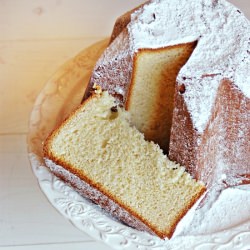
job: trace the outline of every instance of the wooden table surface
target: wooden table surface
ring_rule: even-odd
[[[71,58],[84,48],[108,36],[112,30],[113,24],[117,16],[143,2],[143,0],[25,0],[0,0],[0,131],[0,249],[51,250],[63,249],[67,250],[90,249],[106,250],[110,248],[102,243],[96,241],[86,234],[80,231],[64,218],[53,208],[39,188],[37,181],[32,172],[28,158],[26,140],[29,116],[36,98],[46,82],[55,71],[66,61]],[[250,0],[230,0],[237,6],[250,18]]]

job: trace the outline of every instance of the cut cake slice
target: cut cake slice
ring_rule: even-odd
[[[144,140],[143,134],[130,125],[128,112],[116,106],[115,99],[106,92],[97,91],[89,98],[64,121],[58,128],[53,131],[44,143],[44,155],[46,163],[53,173],[71,185],[81,194],[92,200],[120,220],[137,229],[150,232],[162,238],[171,237],[177,224],[206,189],[201,182],[197,182],[186,172],[184,167],[178,165],[168,159],[157,144]]]

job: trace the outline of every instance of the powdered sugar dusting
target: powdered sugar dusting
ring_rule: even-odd
[[[207,235],[226,230],[230,228],[235,227],[248,221],[249,223],[250,204],[249,195],[250,185],[245,186],[237,187],[227,189],[222,192],[217,196],[215,190],[211,195],[210,202],[200,209],[194,209],[190,210],[187,216],[179,226],[177,231],[178,235]],[[215,196],[218,198],[214,200]]]
[[[132,20],[128,27],[130,35],[131,49],[135,51],[141,48],[153,48],[164,47],[179,43],[184,43],[198,41],[197,46],[187,63],[181,70],[177,78],[178,83],[185,83],[186,87],[186,91],[184,96],[194,124],[198,132],[203,132],[208,121],[215,98],[215,94],[222,80],[226,78],[234,82],[237,87],[250,99],[250,77],[248,73],[250,69],[249,50],[250,52],[250,27],[249,22],[235,7],[223,0],[201,0],[197,1],[183,0],[154,0],[145,5],[140,9],[132,14]]]

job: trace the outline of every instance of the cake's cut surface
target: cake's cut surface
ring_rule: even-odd
[[[144,136],[134,127],[130,126],[128,113],[115,105],[114,98],[104,92],[99,95],[95,94],[88,99],[58,128],[47,139],[44,146],[44,157],[54,173],[75,187],[81,192],[126,223],[136,227],[136,223],[131,223],[129,216],[143,224],[146,230],[154,233],[161,237],[171,237],[178,222],[206,189],[200,182],[196,182],[183,168],[167,159],[158,145],[144,140]],[[84,189],[79,182],[87,183],[93,189],[98,191],[89,196],[90,191]],[[109,202],[102,202],[102,195],[114,203],[111,207]],[[117,210],[126,210],[127,216],[123,214]]]
[[[134,67],[131,83],[128,96],[130,96],[127,101],[126,105],[126,109],[130,111],[131,115],[131,120],[138,130],[142,132],[147,140],[156,142],[165,152],[168,152],[171,127],[172,123],[172,117],[174,106],[174,100],[176,80],[177,75],[182,66],[187,62],[197,43],[192,43],[157,49],[142,49],[137,52],[135,56]]]

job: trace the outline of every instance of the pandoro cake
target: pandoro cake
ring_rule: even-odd
[[[94,83],[98,84],[116,98],[116,102],[131,113],[131,121],[145,136],[147,140],[156,142],[168,155],[170,159],[184,165],[191,174],[196,178],[203,181],[209,187],[214,185],[233,186],[244,183],[249,183],[250,171],[250,78],[249,74],[250,66],[250,25],[246,17],[234,6],[223,0],[151,0],[118,18],[114,27],[109,46],[97,62],[90,80],[88,89],[85,94],[87,98]]]
[[[82,105],[77,109],[57,128],[53,131],[44,143],[44,155],[46,163],[53,173],[69,184],[81,194],[89,198],[117,218],[134,228],[158,235],[160,238],[171,237],[178,223],[207,188],[235,186],[241,184],[250,183],[250,100],[250,79],[248,73],[250,69],[250,27],[249,22],[237,8],[223,0],[152,0],[126,13],[116,21],[110,40],[110,44],[95,65]]]

